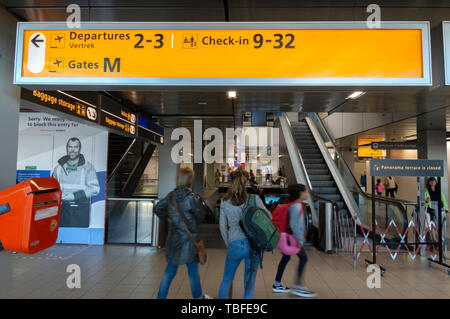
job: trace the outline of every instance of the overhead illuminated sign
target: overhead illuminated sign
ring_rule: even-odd
[[[64,23],[19,22],[18,29],[15,72],[15,83],[20,84],[96,86],[161,86],[208,85],[225,86],[229,85],[250,86],[263,85],[278,86],[295,85],[431,85],[429,30],[429,22],[385,22],[380,29],[368,29],[365,22],[243,23],[82,23],[82,29],[68,29]]]
[[[55,114],[62,112],[90,122],[119,132],[123,135],[129,135],[162,144],[164,141],[164,128],[154,123],[143,117],[139,116],[129,108],[102,94],[90,92],[89,101],[96,101],[96,105],[90,103],[78,97],[63,91],[55,91],[31,90],[22,87],[21,92],[21,97],[22,105],[45,112],[49,109],[53,110]]]
[[[422,176],[427,177],[435,176],[442,177],[443,175],[443,160],[403,160],[381,159],[371,159],[370,162],[370,176],[403,176],[418,177]]]
[[[417,142],[415,141],[406,141],[402,142],[372,142],[370,147],[374,150],[402,150],[417,149]]]
[[[109,128],[117,130],[123,133],[127,133],[135,136],[137,132],[136,128],[137,122],[137,117],[135,113],[131,110],[109,98],[103,95],[99,95],[99,103],[101,107],[100,124]]]
[[[380,142],[383,140],[379,138],[361,138],[359,139],[358,140],[358,150],[357,148],[358,157],[365,158],[374,158],[385,157],[386,155],[386,150],[382,149],[375,149],[371,147],[371,143],[375,143]]]
[[[59,91],[47,91],[33,90],[21,89],[21,100],[36,104],[83,119],[94,123],[98,123],[98,107],[83,100],[81,100],[65,92]]]

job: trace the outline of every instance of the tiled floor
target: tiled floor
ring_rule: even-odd
[[[45,251],[32,256],[13,254],[13,297],[18,298],[155,298],[160,280],[165,266],[164,251],[146,247],[118,246],[111,245],[99,246],[57,245]],[[395,262],[385,254],[379,256],[379,263],[386,267],[387,271],[381,282],[381,289],[369,289],[366,284],[367,274],[364,265],[364,254],[359,258],[356,272],[353,271],[352,255],[346,254],[326,254],[308,246],[309,261],[305,273],[305,284],[319,294],[319,298],[441,298],[450,299],[450,277],[442,267],[435,266],[429,267],[426,259],[417,258],[413,263],[406,254],[400,254]],[[208,264],[199,267],[204,292],[216,297],[222,276],[226,251],[218,249],[208,249]],[[296,298],[289,295],[273,294],[271,290],[277,265],[280,257],[279,253],[266,253],[264,257],[263,269],[258,272],[255,298]],[[171,287],[169,298],[190,298],[189,281],[185,267],[181,267]],[[71,264],[78,264],[81,268],[81,288],[69,289],[66,284],[67,276],[66,267]],[[243,266],[241,265],[236,276],[233,293],[235,298],[241,298],[243,291]],[[294,279],[297,261],[295,256],[286,269],[284,280],[289,286]]]

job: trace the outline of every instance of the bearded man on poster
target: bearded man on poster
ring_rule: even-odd
[[[73,137],[68,140],[66,147],[67,154],[59,159],[58,163],[53,172],[52,176],[58,180],[60,184],[62,192],[62,198],[60,222],[60,227],[80,227],[85,228],[89,227],[90,219],[91,198],[95,196],[99,193],[100,189],[98,178],[94,167],[90,162],[86,161],[84,156],[80,153],[81,149],[81,142],[77,137]]]

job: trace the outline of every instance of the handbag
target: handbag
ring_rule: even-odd
[[[174,194],[171,194],[171,198],[174,205],[178,214],[191,241],[194,245],[196,249],[197,253],[198,261],[201,265],[205,264],[207,260],[207,254],[205,245],[203,241],[201,240],[196,240],[192,234],[189,230],[179,209],[178,203],[173,195]]]

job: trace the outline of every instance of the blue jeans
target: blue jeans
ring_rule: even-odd
[[[186,264],[188,271],[188,276],[189,276],[192,295],[194,299],[202,298],[202,291],[198,269],[198,261],[193,261],[193,262]],[[166,299],[171,283],[177,273],[178,265],[168,264],[160,284],[160,286],[157,298],[160,299]]]
[[[251,263],[250,252],[251,252],[249,243],[247,239],[242,239],[231,242],[228,247],[224,272],[223,279],[219,291],[219,299],[223,299],[227,298],[232,282],[233,282],[236,271],[242,260],[245,261],[244,284],[244,299],[252,299],[254,296],[254,288],[259,262],[259,258],[254,258],[253,272],[250,271]]]

